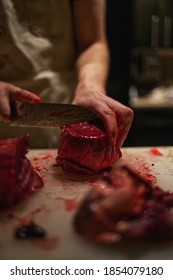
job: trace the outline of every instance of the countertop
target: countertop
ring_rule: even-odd
[[[44,187],[36,193],[31,195],[21,203],[15,206],[12,210],[7,210],[0,213],[0,259],[70,259],[153,259],[172,259],[173,255],[173,242],[163,242],[155,244],[133,243],[120,243],[113,246],[100,246],[92,244],[76,234],[73,228],[73,219],[78,206],[81,200],[98,179],[99,175],[90,176],[71,174],[63,171],[55,165],[55,159],[57,155],[57,150],[30,150],[27,156],[30,160],[35,170],[44,179]],[[128,164],[146,178],[154,185],[158,185],[167,190],[173,191],[173,147],[139,147],[137,148],[122,148],[122,158],[112,167],[115,168],[122,164]],[[47,234],[44,240],[27,239],[23,240],[16,239],[15,234],[15,229],[25,221],[30,222],[32,221],[44,229]]]
[[[136,110],[146,110],[150,109],[155,110],[164,110],[166,109],[173,110],[173,86],[165,87],[157,87],[152,90],[145,96],[141,97],[138,95],[138,91],[136,87],[135,86],[131,86],[129,90],[129,103],[132,108]]]

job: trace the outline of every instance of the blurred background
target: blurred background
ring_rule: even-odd
[[[135,115],[132,127],[124,146],[151,146],[173,145],[173,29],[172,25],[173,19],[173,0],[107,0],[107,35],[111,57],[111,65],[107,87],[109,96],[117,99],[134,110]]]

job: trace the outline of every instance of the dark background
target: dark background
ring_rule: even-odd
[[[134,47],[143,47],[150,48],[151,26],[151,15],[158,15],[160,19],[160,47],[162,47],[163,38],[162,34],[163,26],[163,19],[166,14],[173,18],[173,0],[107,0],[107,36],[111,58],[111,64],[107,87],[108,95],[116,99],[129,107],[129,86],[131,82],[130,73],[130,66],[132,58],[131,54]],[[144,111],[138,110],[134,110],[135,115],[133,124],[128,136],[123,146],[152,146],[173,145],[173,109],[167,109],[154,111],[149,109]]]
[[[128,103],[129,72],[130,53],[132,42],[132,20],[133,6],[133,2],[128,0],[107,0],[107,35],[111,58],[110,73],[108,81],[108,92],[110,96],[117,99],[121,102],[127,105]]]

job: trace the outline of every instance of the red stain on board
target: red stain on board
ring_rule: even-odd
[[[156,148],[151,148],[150,150],[152,153],[153,154],[157,156],[163,156],[163,154]]]
[[[77,209],[77,208],[79,204],[79,203],[77,200],[73,199],[68,199],[60,197],[58,197],[57,200],[62,200],[64,203],[66,211],[71,212],[76,209]]]
[[[152,186],[157,185],[157,178],[154,174],[153,176],[153,161],[152,161],[154,157],[150,153],[150,149],[148,155],[148,150],[144,151],[143,154],[139,154],[129,151],[125,151],[127,150],[123,151],[123,156],[118,162],[118,164],[114,164],[112,172],[110,169],[110,173],[114,173],[114,171],[117,167],[122,166],[126,166],[128,167],[141,177],[145,179],[148,183],[152,185]],[[93,185],[92,182],[92,180],[90,180],[90,184]],[[97,181],[97,177],[96,180],[94,177],[94,181]]]
[[[46,180],[48,176],[48,174],[50,163],[53,159],[53,156],[49,153],[43,153],[41,156],[41,154],[37,157],[35,157],[31,158],[32,165],[34,169],[40,176],[43,180]]]
[[[60,240],[59,237],[55,236],[53,237],[46,237],[42,239],[39,239],[31,238],[29,241],[34,245],[41,249],[49,251],[55,249],[56,249],[59,244]]]
[[[13,218],[19,222],[20,222],[21,225],[25,225],[32,222],[37,214],[39,214],[42,210],[41,208],[37,208],[35,209],[28,214],[24,216],[21,217],[16,215],[13,215]]]
[[[34,164],[33,167],[34,170],[39,174],[43,181],[45,181],[47,179],[47,175],[48,169],[38,164]]]
[[[39,161],[40,158],[38,157],[34,157],[33,156],[32,161],[35,162]]]
[[[65,207],[68,212],[70,212],[74,210],[78,207],[79,203],[79,202],[73,199],[63,199],[65,204]]]
[[[129,151],[125,151],[123,152],[123,156],[119,163],[120,167],[122,165],[127,165],[127,166],[141,177],[145,179],[148,183],[152,185],[152,186],[157,185],[157,178],[154,174],[153,176],[153,170],[154,166],[153,161],[157,159],[157,158],[152,155],[149,149],[140,154],[136,154],[133,152]]]
[[[152,175],[154,174],[149,173],[147,175],[146,173],[147,182],[151,183],[151,185],[155,185],[157,183],[157,179],[156,176]]]
[[[133,170],[138,176],[144,178],[147,182],[153,186],[157,184],[157,180],[156,176],[152,174],[152,171],[148,165],[144,162],[140,161],[137,165],[131,162],[131,164],[126,165]],[[93,178],[90,180],[88,180],[88,184],[89,182],[91,186],[97,186],[95,185],[99,184],[100,179],[96,177],[97,178]],[[116,169],[116,168],[111,172],[113,175]]]
[[[42,156],[40,156],[40,159],[45,160],[53,159],[53,155],[49,153],[45,152],[45,154],[44,152]]]
[[[142,159],[140,162],[139,160],[138,171],[136,167],[135,169],[136,173],[141,177],[145,179],[148,183],[152,185],[156,185],[157,184],[157,180],[156,176],[152,174],[152,171],[150,166],[144,161],[143,163]]]
[[[55,249],[58,245],[59,243],[59,239],[57,236],[49,237],[46,236],[42,238],[32,237],[27,238],[27,240],[33,244],[41,249],[46,250],[51,250]],[[33,211],[26,215],[22,217],[16,215],[12,215],[12,218],[18,221],[20,226],[25,226],[32,223],[33,225],[34,223],[33,221],[37,214],[38,214],[43,210],[40,208],[36,208],[38,209],[34,209]]]

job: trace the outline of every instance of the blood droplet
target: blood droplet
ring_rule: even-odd
[[[154,155],[159,156],[163,156],[163,154],[156,148],[151,148],[150,150]]]

